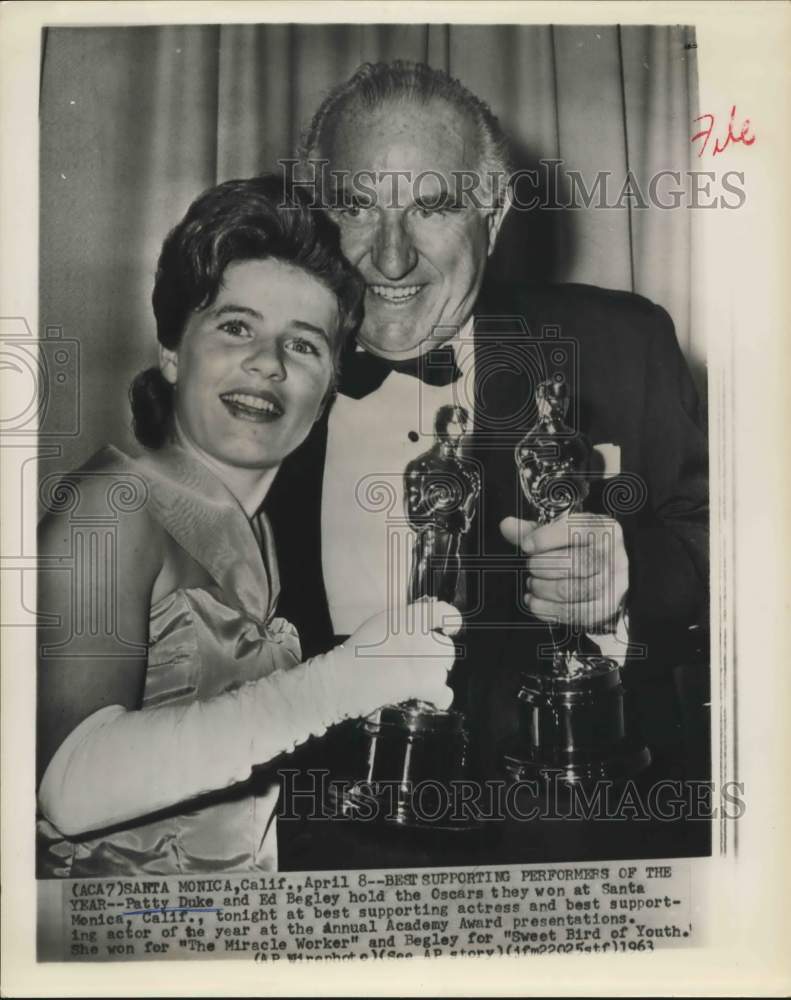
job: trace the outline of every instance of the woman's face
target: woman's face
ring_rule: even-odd
[[[331,381],[333,369],[331,345],[337,334],[339,318],[336,297],[317,279],[298,268],[273,259],[233,262],[226,270],[216,299],[211,306],[191,314],[177,350],[161,350],[161,370],[175,388],[175,413],[182,429],[192,442],[221,463],[247,468],[269,468],[277,465],[304,440],[317,417]]]

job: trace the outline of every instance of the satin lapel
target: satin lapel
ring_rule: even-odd
[[[527,328],[527,318],[503,312],[502,305],[482,295],[477,304],[474,331],[475,359],[475,413],[471,453],[481,466],[484,479],[484,548],[489,552],[501,550],[501,542],[498,526],[501,518],[515,512],[519,493],[512,451],[534,415],[534,372],[541,364],[538,345],[530,345],[531,333]]]
[[[145,479],[149,489],[148,510],[184,550],[209,573],[226,595],[252,618],[263,623],[270,617],[277,595],[277,569],[270,531],[263,518],[263,549],[268,555],[266,563],[251,526],[241,506],[218,478],[202,463],[177,447],[168,447],[159,451],[147,453],[136,459],[123,458]]]
[[[273,614],[280,595],[280,580],[279,567],[276,555],[276,546],[272,527],[265,511],[260,509],[256,517],[261,533],[261,542],[260,546],[262,553],[266,553],[270,556],[264,562],[264,568],[267,572],[270,596],[269,601],[269,613]]]
[[[321,508],[330,404],[303,444],[284,461],[270,490],[264,505],[273,528],[280,571],[281,593],[277,611],[297,627],[305,657],[326,650],[332,642],[333,634],[322,568]]]

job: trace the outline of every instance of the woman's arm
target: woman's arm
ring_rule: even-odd
[[[452,639],[424,630],[391,634],[386,613],[368,621],[346,644],[288,671],[280,671],[203,702],[132,711],[116,706],[105,707],[84,720],[67,738],[51,761],[38,790],[42,811],[61,832],[71,836],[126,822],[247,779],[254,765],[266,763],[344,719],[368,714],[381,705],[417,697],[447,708],[453,695],[444,682],[455,655]],[[438,604],[439,613],[454,614],[451,606]]]
[[[69,517],[57,514],[43,522],[40,535],[41,570],[39,612],[57,616],[60,625],[40,630],[41,646],[69,641],[68,656],[42,650],[39,671],[39,805],[44,815],[64,834],[72,836],[136,819],[246,779],[254,766],[270,760],[342,719],[367,714],[383,704],[417,697],[447,707],[452,696],[444,681],[455,656],[452,641],[423,626],[393,629],[386,613],[366,622],[344,646],[288,671],[281,671],[204,702],[139,710],[145,676],[149,607],[168,576],[167,537],[142,511],[124,516],[118,525],[115,561],[92,557],[93,571],[86,575],[75,570]],[[110,602],[116,614],[115,647],[128,644],[129,654],[119,657],[106,656],[107,637],[91,635],[90,618],[99,602]],[[102,510],[103,496],[89,494],[79,511]],[[450,606],[435,605],[434,620],[440,626],[440,615],[459,617]],[[72,634],[72,618],[83,624],[79,635]]]
[[[107,491],[113,481],[111,476],[77,476],[69,481],[79,498],[78,508],[70,513],[50,513],[40,523],[38,542],[38,612],[45,622],[50,617],[56,623],[40,625],[38,633],[37,774],[40,778],[62,741],[85,719],[109,705],[119,705],[129,710],[139,708],[145,676],[151,592],[164,563],[165,534],[144,509],[118,514],[114,531],[107,531]]]

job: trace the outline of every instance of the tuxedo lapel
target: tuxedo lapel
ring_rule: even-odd
[[[321,507],[330,403],[304,443],[284,461],[267,496],[264,507],[272,526],[280,573],[281,594],[277,612],[297,627],[305,658],[326,651],[333,643],[333,633],[322,567]]]
[[[603,450],[592,453],[590,493],[584,509],[600,514],[605,454],[610,456],[610,474],[619,471],[620,453],[614,429],[607,424],[608,412],[601,404],[601,373],[612,359],[593,351],[584,314],[572,309],[563,309],[559,295],[538,288],[524,291],[516,302],[505,297],[505,292],[494,287],[483,294],[476,308],[476,414],[477,450],[488,471],[487,496],[491,512],[498,520],[507,515],[529,517],[517,479],[512,450],[538,418],[535,396],[538,382],[562,376],[570,390],[566,424],[586,435],[594,446],[606,442]]]
[[[504,554],[507,550],[499,531],[499,524],[503,517],[519,513],[521,497],[514,461],[514,448],[537,416],[535,389],[537,382],[544,377],[546,367],[540,340],[534,336],[529,316],[510,313],[489,297],[482,296],[477,304],[474,331],[475,355],[475,408],[472,453],[481,466],[483,481],[483,554]]]

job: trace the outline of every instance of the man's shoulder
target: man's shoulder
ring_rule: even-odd
[[[488,282],[484,289],[476,313],[479,318],[484,313],[522,317],[533,335],[538,334],[542,327],[558,327],[578,336],[604,337],[626,332],[633,336],[650,336],[652,331],[672,324],[665,310],[648,299],[635,293],[576,283],[536,286],[518,283]]]

